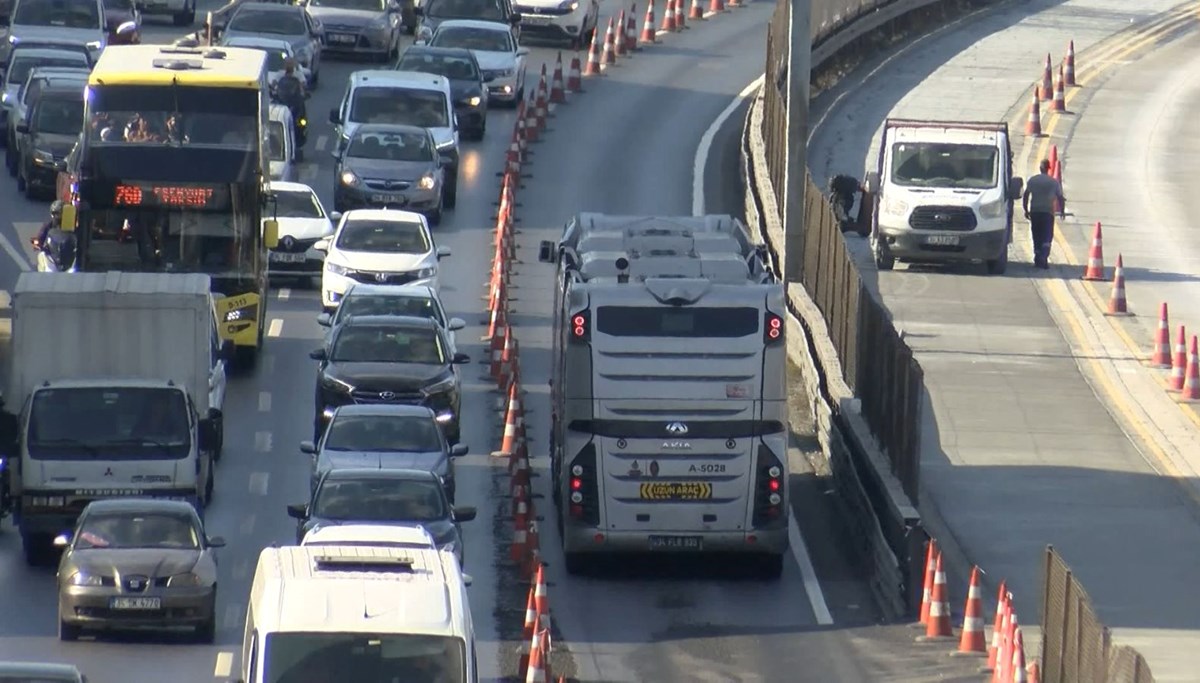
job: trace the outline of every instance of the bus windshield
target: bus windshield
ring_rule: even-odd
[[[465,647],[463,639],[443,636],[384,633],[380,634],[327,632],[322,633],[282,632],[267,634],[265,641],[263,681],[270,683],[342,683],[346,681],[410,681],[416,683],[462,683],[466,682]]]
[[[258,139],[260,92],[251,88],[135,86],[96,86],[90,90],[89,123],[92,145],[139,143],[163,143],[235,147],[241,149],[256,149]]]

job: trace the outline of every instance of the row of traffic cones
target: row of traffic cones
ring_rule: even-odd
[[[1054,69],[1051,55],[1047,54],[1041,78],[1035,85],[1026,126],[1026,135],[1038,137],[1043,136],[1041,110],[1041,101],[1049,102],[1048,111],[1066,113],[1065,92],[1066,88],[1076,86],[1074,44],[1072,39],[1068,46],[1066,56],[1058,66],[1056,80],[1054,76]]]
[[[1003,580],[999,588],[990,644],[986,638],[980,567],[974,566],[971,571],[963,620],[957,648],[952,655],[986,657],[986,663],[979,670],[984,673],[992,673],[991,683],[1032,683],[1040,680],[1040,669],[1036,658],[1027,664],[1023,638],[1010,592]],[[918,637],[917,642],[942,642],[954,639],[946,577],[943,567],[942,551],[938,547],[936,541],[932,539],[927,543],[923,592],[918,622],[913,625],[924,629],[924,635]]]
[[[527,683],[550,683],[555,680],[552,675],[549,656],[552,650],[550,630],[548,594],[543,567],[539,565],[533,578],[528,592],[522,640],[523,644],[520,656],[518,680]],[[561,676],[556,680],[560,683],[565,682],[565,677]]]
[[[618,63],[618,58],[629,57],[645,46],[657,43],[661,34],[671,33],[687,30],[687,21],[702,21],[742,4],[742,0],[707,0],[707,12],[705,8],[705,0],[691,0],[690,7],[684,8],[688,0],[666,0],[661,22],[657,28],[654,2],[648,2],[639,34],[637,27],[637,3],[633,4],[628,11],[621,9],[615,17],[610,16],[604,34],[597,30],[593,35],[583,72],[583,76],[600,76]]]

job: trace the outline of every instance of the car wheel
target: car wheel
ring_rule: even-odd
[[[447,183],[444,191],[443,200],[443,206],[446,208],[453,209],[456,205],[457,185],[458,179],[456,169],[454,174]]]
[[[894,269],[895,260],[891,255],[886,246],[881,243],[877,236],[872,239],[872,250],[875,264],[878,270],[883,271],[889,271]]]
[[[214,427],[216,442],[212,455],[213,461],[218,462],[220,461],[223,451],[223,439],[224,435],[223,424],[223,417],[218,417],[215,422]]]
[[[991,275],[1002,275],[1006,273],[1008,262],[1008,249],[1007,242],[1001,252],[996,259],[988,260],[986,263],[987,272]]]
[[[5,162],[8,172],[11,177],[16,177],[18,169],[18,158],[12,146],[10,145],[6,147],[5,156]]]
[[[77,641],[81,634],[81,628],[65,621],[60,616],[58,627],[58,636],[61,641]]]
[[[215,642],[216,634],[216,616],[215,614],[216,600],[214,595],[209,619],[196,627],[195,632],[195,641],[201,644],[211,644]]]
[[[22,163],[19,167],[16,182],[16,187],[18,191],[24,194],[27,198],[31,198],[31,193],[26,179],[26,175]]]
[[[214,461],[210,461],[207,474],[204,494],[206,499],[202,502],[205,508],[211,503],[213,496],[215,485]]]
[[[22,542],[24,555],[27,565],[34,567],[45,566],[51,562],[53,551],[52,538],[44,534],[22,534]]]

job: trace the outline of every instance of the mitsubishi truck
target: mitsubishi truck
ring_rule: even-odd
[[[763,247],[752,242],[744,225],[730,216],[660,217],[579,213],[567,223],[560,241],[540,243],[539,260],[557,265],[553,320],[550,450],[554,497],[568,572],[584,571],[594,555],[629,552],[675,553],[728,552],[744,554],[748,564],[770,578],[779,576],[788,544],[786,353],[784,339],[785,289],[770,270]]]
[[[913,263],[983,262],[991,275],[1005,273],[1012,234],[1014,201],[1020,198],[1023,180],[1013,176],[1013,157],[1007,124],[1003,123],[888,119],[884,122],[875,168],[866,173],[867,191],[873,202],[870,246],[878,270],[891,270],[897,260]]]
[[[51,560],[53,537],[72,528],[80,512],[91,500],[122,496],[157,496],[189,500],[201,510],[213,493],[213,463],[221,451],[225,364],[233,352],[232,345],[219,339],[209,278],[202,274],[103,273],[65,274],[28,272],[20,274],[12,299],[13,323],[6,406],[17,414],[4,417],[15,434],[4,434],[4,453],[12,453],[11,492],[27,561],[34,566]]]

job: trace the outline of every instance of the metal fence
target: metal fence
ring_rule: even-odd
[[[1110,631],[1098,618],[1087,593],[1061,555],[1051,546],[1046,546],[1042,613],[1042,683],[1155,683],[1145,659],[1133,648],[1113,645]]]

